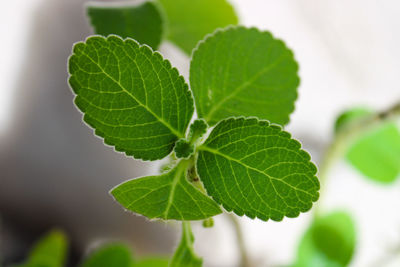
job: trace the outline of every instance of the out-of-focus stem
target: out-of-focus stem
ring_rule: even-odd
[[[240,255],[240,267],[252,267],[252,265],[249,257],[247,251],[245,244],[244,239],[243,233],[238,219],[234,214],[227,213],[227,217],[231,222],[235,232],[237,240],[238,247]]]

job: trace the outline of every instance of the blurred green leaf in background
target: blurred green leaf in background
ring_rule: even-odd
[[[156,3],[149,1],[136,6],[105,5],[105,6],[97,4],[88,5],[87,12],[94,30],[96,34],[107,36],[111,34],[115,34],[125,38],[130,37],[135,39],[140,43],[149,45],[156,51],[162,40],[164,23],[162,17],[162,16]]]
[[[364,132],[352,142],[346,152],[346,159],[359,171],[366,177],[374,181],[387,184],[394,182],[399,177],[400,171],[400,132],[397,124],[392,121],[386,121]],[[362,125],[364,120],[372,116],[376,116],[372,111],[362,108],[356,108],[343,113],[338,118],[335,125],[335,131],[339,133],[358,123]]]
[[[166,38],[183,50],[186,54],[190,55],[192,50],[197,44],[201,40],[208,34],[212,33],[215,29],[238,24],[238,19],[232,6],[225,0],[160,0],[156,1],[147,1],[139,5],[119,3],[103,4],[92,4],[87,7],[87,12],[95,33],[105,36],[112,34],[118,35],[124,38],[130,37],[142,44],[147,44],[156,50],[165,37]]]
[[[356,245],[356,227],[350,215],[342,211],[336,211],[325,216],[316,218],[303,237],[298,248],[297,260],[293,267],[342,267],[347,266],[350,262],[354,253]]]
[[[64,266],[66,258],[68,244],[67,243],[67,239],[65,235],[62,231],[58,230],[52,230],[37,242],[31,250],[27,259],[24,264],[14,266],[17,267],[60,267]]]

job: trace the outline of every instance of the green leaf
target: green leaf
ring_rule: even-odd
[[[169,265],[169,259],[165,258],[155,257],[150,257],[152,258],[147,258],[139,260],[139,261],[134,264],[134,267],[168,267]]]
[[[81,266],[84,267],[131,267],[136,266],[133,259],[131,249],[127,245],[115,243],[116,244],[108,244],[102,247],[95,251],[83,262]]]
[[[393,183],[400,174],[400,132],[395,123],[387,123],[380,127],[365,134],[352,145],[347,152],[346,156],[349,162],[364,175],[372,180],[383,183]]]
[[[174,150],[175,153],[177,158],[183,158],[187,159],[194,154],[194,146],[191,144],[185,139],[181,139],[176,142],[176,144]]]
[[[99,5],[89,5],[87,8],[87,12],[94,30],[96,34],[107,36],[111,34],[115,34],[125,38],[130,37],[136,40],[140,43],[150,45],[153,49],[157,49],[162,39],[163,29],[163,21],[159,10],[155,3],[149,1],[135,6]]]
[[[219,30],[201,42],[193,54],[190,69],[190,84],[195,98],[197,111],[200,118],[204,118],[211,126],[223,119],[232,116],[253,116],[283,125],[289,121],[289,115],[294,109],[294,103],[297,97],[297,88],[299,84],[299,78],[297,74],[298,66],[294,58],[292,51],[287,48],[283,42],[274,38],[269,32],[261,32],[255,28],[235,27],[229,27],[223,30]]]
[[[31,251],[26,263],[17,266],[24,267],[60,267],[64,266],[67,250],[67,241],[66,237],[64,233],[58,230],[53,230],[37,242]]]
[[[214,222],[213,218],[207,218],[209,219],[205,219],[202,224],[203,227],[206,228],[210,228],[214,226]]]
[[[314,164],[310,162],[310,157],[308,153],[302,150],[299,142],[291,138],[289,133],[282,130],[280,126],[272,125],[268,122],[252,118],[230,118],[217,124],[204,144],[198,148],[197,170],[207,192],[217,203],[222,204],[228,212],[233,210],[239,216],[246,215],[251,218],[257,217],[262,220],[271,219],[277,221],[282,220],[284,216],[291,217],[297,217],[300,212],[306,212],[312,207],[312,203],[318,199],[319,182],[315,175],[317,170]]]
[[[193,113],[193,100],[187,85],[176,69],[158,53],[153,51],[147,46],[141,46],[132,39],[123,40],[116,36],[110,36],[106,38],[95,36],[74,45],[73,53],[69,60],[70,84],[76,96],[75,103],[84,114],[84,121],[94,128],[96,134],[104,138],[106,144],[114,146],[116,150],[144,160],[154,160],[163,158],[171,152],[175,143],[179,138],[183,138]]]
[[[131,180],[123,183],[112,189],[111,194],[122,206],[129,210],[143,215],[151,219],[156,218],[162,219],[187,220],[201,220],[221,213],[221,210],[215,202],[188,182],[186,175],[189,164],[189,160],[182,160],[176,167],[167,173],[157,176],[150,176]]]
[[[312,224],[303,237],[299,246],[297,262],[294,266],[301,267],[336,267],[347,266],[352,258],[356,244],[356,236],[354,223],[350,215],[344,212],[335,212],[326,216],[318,218]]]
[[[195,254],[193,246],[194,241],[194,237],[190,226],[190,222],[182,222],[182,235],[180,243],[170,263],[169,267],[202,267],[202,259]]]
[[[177,158],[186,158],[186,159],[193,155],[195,150],[196,145],[201,141],[201,138],[207,131],[208,126],[206,122],[202,119],[196,119],[190,126],[189,134],[187,139],[184,138],[177,141],[174,148],[174,151]]]
[[[346,152],[346,157],[349,162],[364,175],[371,180],[382,183],[392,183],[400,176],[400,132],[398,126],[393,121],[386,121],[374,127],[372,127],[358,137],[349,147]],[[335,132],[339,135],[342,131],[346,130],[351,132],[354,127],[356,132],[360,126],[364,124],[363,120],[367,120],[376,115],[371,110],[364,108],[355,108],[344,112],[337,118],[335,125]]]
[[[192,144],[193,143],[197,141],[200,138],[207,132],[208,126],[204,119],[196,119],[190,126],[189,137],[189,141],[190,139]]]
[[[181,48],[188,54],[190,54],[192,50],[200,40],[204,38],[205,35],[212,32],[219,27],[224,27],[231,24],[238,24],[238,19],[231,5],[225,0],[159,0],[165,11],[167,19],[168,39],[169,39]]]

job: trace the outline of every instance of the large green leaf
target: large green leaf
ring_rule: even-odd
[[[60,267],[64,266],[67,250],[67,241],[66,237],[64,233],[58,230],[53,230],[45,236],[38,241],[32,249],[28,258],[24,264],[17,266],[20,267]]]
[[[157,49],[162,39],[163,31],[163,22],[162,17],[158,8],[154,2],[149,1],[136,6],[128,5],[124,6],[114,5],[106,5],[92,4],[87,7],[88,16],[94,29],[95,33],[106,36],[113,34],[119,35],[123,38],[131,37],[140,43],[150,45],[153,49]]]
[[[194,241],[194,237],[190,226],[190,222],[182,222],[182,235],[180,243],[168,267],[202,267],[202,259],[197,256],[194,251],[193,245]]]
[[[116,244],[108,244],[100,248],[91,254],[81,265],[81,267],[134,267],[134,261],[131,250],[127,245],[115,243]]]
[[[188,160],[182,160],[177,166],[167,173],[157,176],[150,176],[141,178],[137,178],[123,183],[112,189],[111,193],[116,200],[124,207],[129,210],[143,215],[149,218],[184,220],[201,220],[221,213],[221,209],[212,199],[205,195],[188,182],[186,175],[189,162]]]
[[[197,163],[197,171],[208,193],[217,203],[222,204],[228,212],[233,210],[238,216],[246,215],[251,218],[257,217],[263,220],[271,219],[278,221],[282,220],[284,216],[291,217],[297,217],[299,213],[308,211],[319,196],[319,183],[315,175],[317,170],[314,164],[310,162],[310,157],[308,153],[302,150],[299,142],[291,138],[289,133],[282,130],[280,126],[272,125],[267,121],[263,121],[253,118],[230,118],[217,124],[204,144],[198,148],[199,152]]]
[[[225,0],[159,0],[165,11],[167,19],[168,38],[189,54],[199,41],[204,38],[205,35],[210,33],[220,27],[224,27],[231,24],[237,24],[238,20],[236,15],[231,5]]]
[[[293,266],[302,267],[343,267],[348,265],[354,253],[356,241],[355,225],[350,215],[344,212],[335,212],[326,216],[316,219],[303,237],[298,249],[298,255],[296,264]]]
[[[289,121],[289,115],[294,109],[294,103],[297,97],[297,88],[299,84],[299,78],[297,74],[298,66],[291,51],[287,48],[283,42],[274,38],[269,32],[261,32],[255,28],[235,27],[230,27],[216,32],[201,43],[194,52],[190,68],[190,84],[195,98],[198,115],[212,125],[223,119],[232,116],[256,116],[261,119],[267,119],[272,122],[284,125]]]
[[[185,132],[193,113],[193,100],[187,85],[176,69],[158,53],[154,52],[147,46],[141,46],[132,39],[123,40],[116,36],[110,36],[106,38],[96,36],[88,38],[85,42],[80,42],[74,45],[73,53],[69,60],[70,84],[76,96],[75,103],[84,114],[84,121],[96,129],[95,133],[104,138],[105,143],[114,146],[117,151],[122,151],[137,158],[148,160],[154,160],[163,158],[171,152],[176,141],[184,136]]]

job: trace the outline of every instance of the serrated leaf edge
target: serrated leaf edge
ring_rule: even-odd
[[[263,221],[267,221],[270,219],[274,221],[282,221],[284,217],[291,218],[296,218],[302,213],[308,212],[312,207],[312,203],[315,203],[319,198],[320,183],[316,175],[318,171],[317,167],[311,160],[311,156],[305,150],[301,149],[301,144],[298,140],[294,139],[290,133],[284,130],[282,126],[278,124],[272,123],[270,121],[257,118],[253,116],[249,117],[240,116],[236,117],[237,116],[234,116],[221,120],[214,126],[213,126],[211,131],[220,124],[232,120],[256,120],[258,124],[261,122],[267,123],[267,126],[271,126],[275,127],[286,134],[287,134],[287,137],[297,142],[299,147],[298,148],[299,151],[304,152],[308,159],[307,164],[314,166],[314,172],[313,177],[317,184],[316,192],[316,197],[311,203],[310,207],[307,209],[301,210],[294,215],[296,216],[291,216],[283,215],[278,219],[274,219],[268,218],[266,219],[258,217],[260,216],[250,217],[246,212],[242,212],[223,203],[221,203],[214,198],[214,196],[210,195],[206,187],[204,187],[206,194],[214,200],[218,205],[222,205],[225,210],[229,212],[233,212],[237,215],[242,217],[244,215],[249,218],[253,219],[257,218]],[[207,138],[202,144],[198,146],[198,150],[201,150],[201,148],[207,140]],[[197,167],[198,154],[197,152],[195,160]],[[197,175],[201,180],[201,176],[197,173]]]
[[[218,28],[213,32],[208,34],[201,40],[197,43],[196,47],[192,50],[191,57],[190,57],[192,62],[196,57],[196,53],[200,48],[203,45],[210,39],[214,37],[224,33],[231,30],[236,30],[236,31],[245,29],[246,30],[250,30],[259,32],[261,34],[266,35],[270,37],[274,40],[280,42],[283,46],[283,47],[287,49],[292,57],[296,65],[296,71],[298,72],[299,68],[299,64],[295,57],[293,50],[287,46],[285,42],[281,39],[275,37],[271,32],[267,31],[262,31],[255,27],[247,27],[240,25],[230,25],[223,28]],[[295,103],[298,98],[298,90],[295,90],[295,98],[293,102],[290,107],[290,112],[288,115],[285,125],[290,122],[290,115],[294,112],[295,108]],[[296,88],[300,87],[300,78],[297,72],[297,81]],[[189,85],[190,83],[190,75],[191,73],[189,69]],[[196,101],[193,102],[197,111]]]
[[[132,153],[128,153],[125,151],[116,147],[113,143],[108,142],[101,132],[98,131],[88,123],[85,119],[85,113],[80,110],[75,103],[75,100],[78,95],[74,91],[72,87],[69,82],[72,76],[70,70],[70,61],[71,57],[75,55],[74,50],[77,45],[82,44],[86,44],[89,39],[96,38],[101,38],[107,41],[111,38],[116,38],[120,40],[125,43],[127,41],[131,41],[138,45],[140,49],[146,49],[150,50],[151,54],[162,59],[162,63],[167,65],[170,70],[176,73],[178,77],[184,84],[186,88],[186,94],[188,94],[193,104],[193,114],[195,110],[195,103],[193,95],[189,88],[188,84],[184,78],[179,72],[176,67],[172,66],[169,60],[163,58],[163,56],[158,51],[154,51],[151,47],[146,44],[140,44],[134,39],[128,37],[124,39],[117,35],[113,34],[109,35],[106,37],[100,35],[94,34],[86,37],[84,41],[80,41],[73,43],[72,52],[68,58],[67,63],[68,76],[67,81],[69,87],[71,91],[74,96],[73,100],[73,104],[78,111],[82,114],[82,122],[88,126],[91,129],[94,136],[102,140],[104,145],[108,147],[112,147],[115,152],[118,152],[127,156],[131,156],[137,160],[146,161],[153,161],[162,159],[166,157],[172,153],[174,149],[175,144],[173,145],[169,154],[165,156],[155,158],[137,157]],[[177,136],[176,142],[180,138],[184,138],[184,134],[179,136]],[[190,123],[189,122],[184,132],[186,133],[189,127]]]
[[[183,172],[187,171],[187,167],[188,161],[183,159],[184,160],[179,161],[177,165],[172,168],[167,172],[158,175],[160,176],[167,174],[175,169],[173,168],[178,168],[182,169],[180,173],[178,169],[176,176],[175,175],[171,184],[172,189],[169,195],[167,208],[164,212],[162,216],[167,217],[170,209],[172,205],[172,202],[176,188],[177,183],[179,182],[180,176]],[[172,221],[170,220],[184,222],[190,220],[182,220],[165,218],[157,217],[148,217],[139,213],[134,212],[124,207],[115,197],[112,192],[121,185],[137,179],[140,179],[149,177],[153,177],[154,175],[144,176],[134,178],[124,181],[110,189],[108,193],[113,199],[117,203],[122,207],[125,211],[135,215],[149,219],[151,221]],[[185,181],[189,184],[196,190],[203,195],[211,200],[215,202],[215,203],[219,208],[220,213],[213,215],[215,216],[223,212],[219,204],[212,199],[209,195],[202,192],[195,186],[188,181]],[[195,221],[194,219],[189,221]],[[205,220],[203,219],[197,219],[200,220]]]

